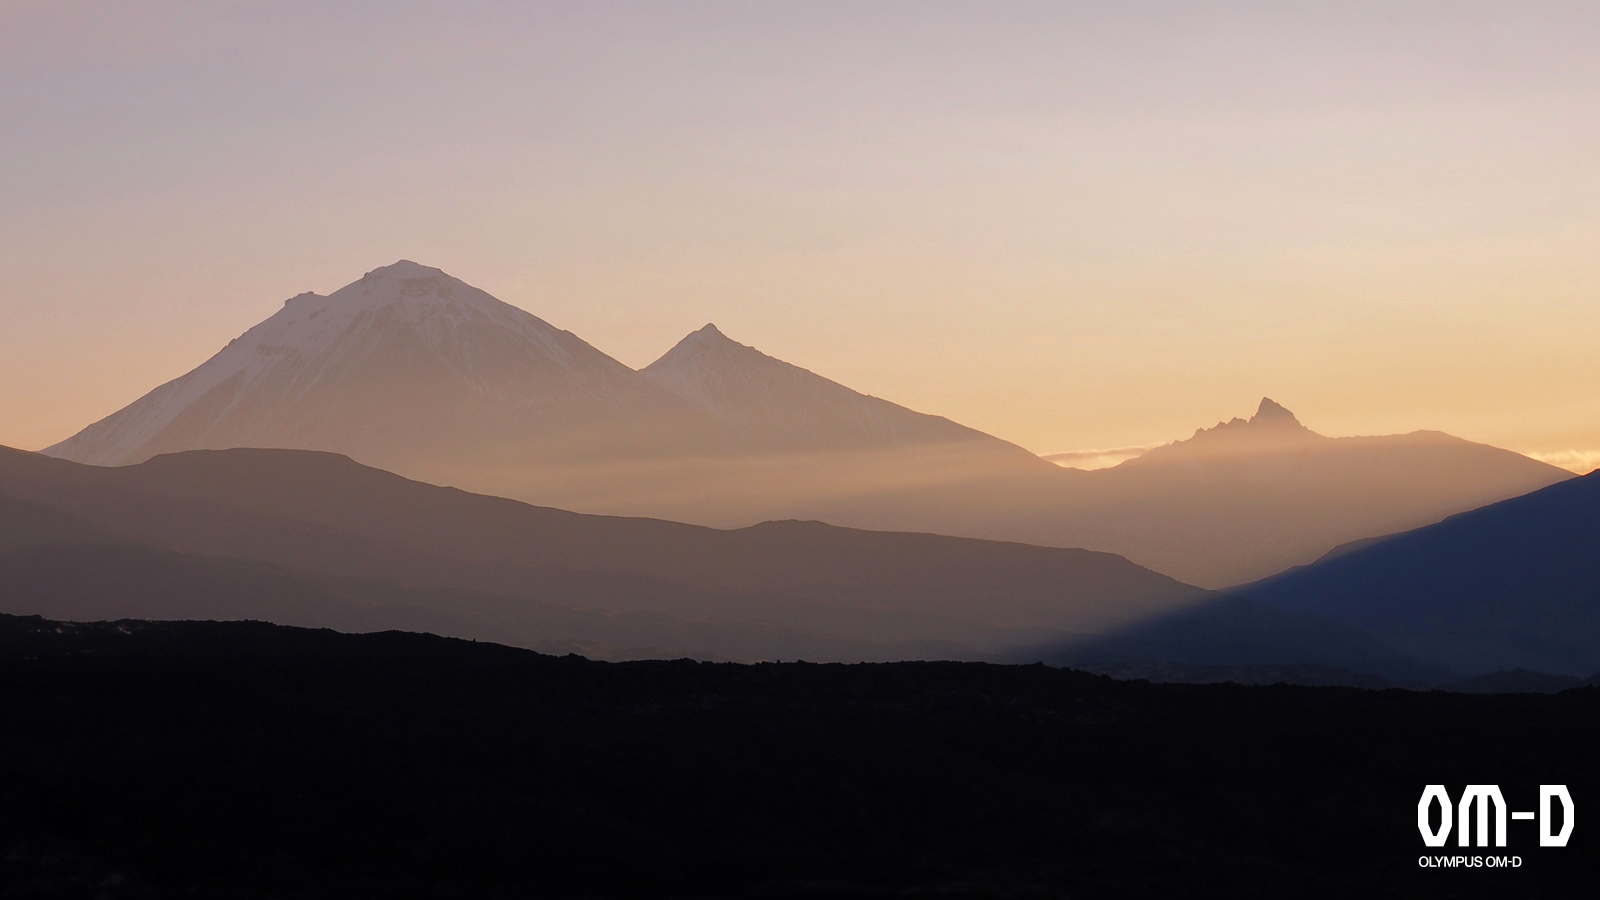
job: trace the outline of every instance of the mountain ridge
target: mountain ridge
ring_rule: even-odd
[[[1222,423],[1113,467],[1089,472],[1057,466],[999,438],[859,392],[727,338],[714,325],[699,329],[642,371],[635,372],[580,339],[433,268],[402,260],[326,296],[303,293],[198,368],[44,452],[84,462],[115,466],[185,450],[257,447],[330,451],[411,478],[583,513],[658,518],[731,529],[780,519],[809,519],[869,530],[931,533],[1114,553],[1193,585],[1220,589],[1312,561],[1339,544],[1411,528],[1571,477],[1570,473],[1516,454],[1436,433],[1335,439],[1310,432],[1283,405],[1264,397],[1252,418]]]
[[[734,425],[754,447],[784,451],[842,451],[937,444],[973,445],[991,453],[1012,453],[1020,460],[1034,455],[1015,445],[942,417],[912,411],[886,400],[861,393],[808,370],[773,357],[729,338],[712,323],[688,335],[640,373],[720,420]]]
[[[385,579],[416,587],[456,589],[544,599],[613,612],[657,612],[678,616],[758,620],[862,639],[906,638],[1021,642],[1020,630],[1086,630],[1184,604],[1203,592],[1110,554],[933,535],[860,531],[812,522],[770,522],[732,532],[657,520],[591,516],[416,482],[327,452],[239,449],[165,455],[135,466],[102,469],[15,450],[0,451],[0,493],[79,517],[115,536],[163,548],[270,562],[310,574]]]
[[[678,398],[573,335],[434,268],[404,260],[376,269],[326,297],[308,292],[289,299],[279,311],[241,335],[200,366],[42,452],[80,462],[111,466],[140,462],[164,452],[246,446],[328,449],[379,462],[429,453],[415,449],[424,441],[439,443],[444,452],[472,456],[506,443],[560,457],[560,438],[578,441],[587,451],[596,445],[577,433],[587,429],[621,434],[644,425],[667,431],[669,449],[707,449],[717,441],[694,441],[694,432],[715,434],[715,426]],[[660,422],[664,419],[690,419],[693,428]]]

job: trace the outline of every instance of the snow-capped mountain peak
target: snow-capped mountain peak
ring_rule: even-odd
[[[538,432],[555,428],[560,418],[601,414],[583,407],[674,405],[677,399],[582,340],[433,267],[401,259],[325,296],[309,292],[290,297],[275,313],[234,340],[203,364],[45,452],[92,464],[120,465],[174,450],[233,446],[314,447],[372,454],[379,433],[451,429],[502,442],[515,440],[505,431]]]

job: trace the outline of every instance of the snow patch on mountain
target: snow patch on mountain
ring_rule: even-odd
[[[227,422],[243,403],[258,400],[270,388],[272,410],[290,409],[328,383],[360,368],[372,354],[384,352],[390,345],[374,334],[400,332],[415,335],[432,359],[479,396],[515,402],[519,379],[507,377],[508,369],[544,368],[543,374],[576,383],[586,392],[599,397],[611,381],[635,377],[629,369],[570,334],[434,268],[405,260],[374,270],[327,297],[309,292],[290,298],[278,312],[241,335],[196,369],[153,390],[142,399],[43,452],[92,464],[114,465],[132,462],[183,414],[204,404],[204,415],[213,423]]]

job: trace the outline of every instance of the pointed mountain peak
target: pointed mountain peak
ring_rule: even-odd
[[[1014,446],[938,417],[922,414],[864,394],[727,337],[712,323],[684,337],[670,351],[640,371],[645,377],[741,432],[751,448],[785,451],[852,450],[936,444],[979,444],[1010,459],[1037,463],[1037,458]]]
[[[656,386],[573,335],[433,267],[405,259],[373,270],[326,296],[304,292],[234,340],[200,366],[51,449],[57,456],[108,465],[136,462],[162,452],[225,446],[314,446],[370,461],[426,457],[464,457],[472,452],[449,435],[471,433],[542,452],[556,442],[546,435],[581,433],[584,412],[535,420],[530,410],[586,410],[611,421],[641,409],[685,409]]]
[[[1249,421],[1253,424],[1279,424],[1301,426],[1297,418],[1291,411],[1269,398],[1263,397],[1256,413]]]
[[[708,324],[688,334],[658,359],[640,371],[653,378],[671,369],[687,365],[704,366],[710,364],[710,359],[715,357],[717,366],[736,364],[744,366],[769,364],[788,365],[763,354],[752,347],[738,343],[724,334],[713,324]]]
[[[686,336],[679,342],[679,346],[691,346],[702,345],[707,346],[721,343],[726,344],[736,344],[713,324],[709,323]]]
[[[438,276],[450,277],[440,269],[423,265],[407,259],[402,259],[390,265],[378,268],[366,273],[362,280],[379,280],[392,277],[403,278]]]
[[[1236,417],[1211,427],[1197,430],[1191,438],[1155,448],[1125,464],[1140,466],[1171,460],[1247,456],[1277,452],[1289,447],[1303,447],[1306,443],[1327,440],[1304,426],[1290,410],[1269,398],[1263,397],[1255,414],[1249,420]]]

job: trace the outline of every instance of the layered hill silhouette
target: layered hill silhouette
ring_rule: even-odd
[[[1264,397],[1255,417],[1225,422],[1111,468],[1089,471],[1058,468],[1048,473],[988,471],[986,478],[948,479],[909,485],[886,478],[846,496],[818,491],[793,497],[781,508],[799,516],[864,528],[916,530],[1111,552],[1193,584],[1215,589],[1254,580],[1318,558],[1337,545],[1430,524],[1448,516],[1567,480],[1572,474],[1518,454],[1431,431],[1389,436],[1333,438],[1312,432],[1281,406]]]
[[[403,627],[533,646],[583,641],[622,651],[748,659],[805,657],[831,659],[969,657],[1053,634],[1095,632],[1196,602],[1203,592],[1110,554],[919,534],[865,532],[810,522],[774,522],[731,532],[655,520],[589,516],[414,482],[327,452],[244,449],[170,454],[128,467],[92,467],[21,451],[0,450],[0,556],[1,599],[10,612],[76,617],[172,617],[247,618],[357,630]]]
[[[1287,610],[1313,613],[1361,628],[1408,655],[1473,676],[1518,668],[1586,678],[1600,667],[1600,474],[1592,474],[1456,516],[1434,525],[1336,550],[1320,561],[1238,589],[1231,593]]]
[[[728,622],[645,611],[617,613],[565,605],[606,590],[654,591],[660,601],[687,593],[682,587],[645,583],[619,584],[573,576],[538,593],[552,601],[446,588],[405,586],[386,579],[312,575],[256,560],[169,550],[108,536],[83,522],[40,507],[0,497],[0,609],[16,614],[51,615],[74,622],[121,619],[255,621],[356,633],[402,630],[489,641],[554,653],[577,653],[596,659],[674,658],[687,656],[712,660],[800,659],[854,661],[937,658],[984,659],[989,655],[953,641],[851,639],[758,621]],[[36,529],[42,522],[54,530],[20,541],[11,539],[18,529]]]
[[[1433,432],[1382,437],[1328,438],[1305,429],[1284,407],[1265,399],[1253,419],[1230,421],[1107,470],[1065,470],[999,438],[863,394],[731,340],[711,325],[690,335],[652,365],[637,373],[583,341],[438,270],[402,260],[325,297],[304,293],[193,371],[43,452],[99,466],[123,466],[174,451],[255,447],[325,450],[420,480],[582,512],[655,517],[732,529],[775,519],[809,519],[866,529],[922,532],[1108,551],[1192,584],[1218,589],[1303,564],[1348,541],[1412,528],[1561,481],[1570,474],[1526,457]]]

